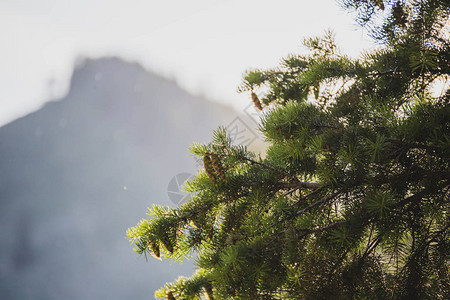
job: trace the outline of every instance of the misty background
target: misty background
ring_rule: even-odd
[[[151,258],[148,262],[133,252],[125,233],[128,227],[136,225],[152,204],[176,206],[182,200],[168,196],[168,183],[179,173],[196,173],[196,163],[187,150],[193,141],[206,142],[210,139],[212,130],[221,124],[230,124],[243,135],[244,123],[231,123],[237,116],[232,109],[192,95],[179,88],[175,83],[149,72],[136,63],[126,62],[117,58],[87,59],[74,70],[67,96],[48,103],[39,110],[0,128],[0,242],[0,294],[2,299],[127,299],[152,298],[154,290],[179,275],[191,275],[193,268],[190,262],[180,265]],[[252,124],[248,117],[242,116],[247,124]]]
[[[333,0],[305,1],[221,1],[217,0],[169,1],[112,1],[0,0],[0,127],[0,299],[125,299],[152,298],[156,289],[180,275],[189,276],[193,270],[192,260],[180,265],[150,258],[148,262],[134,253],[126,235],[126,229],[138,223],[152,204],[175,206],[184,201],[178,186],[184,179],[198,170],[199,164],[189,155],[188,148],[193,142],[209,142],[214,129],[221,125],[227,127],[235,143],[247,145],[258,152],[263,150],[263,141],[256,131],[258,116],[247,96],[236,94],[244,70],[255,67],[266,68],[275,66],[281,57],[293,52],[302,52],[301,42],[304,37],[323,33],[324,29],[333,28],[344,51],[356,57],[368,44],[367,39],[344,11]]]

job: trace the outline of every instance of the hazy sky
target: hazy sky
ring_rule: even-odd
[[[64,95],[67,91],[71,73],[77,59],[84,57],[118,56],[127,60],[140,62],[146,67],[168,77],[174,78],[191,92],[204,94],[215,100],[223,101],[241,110],[248,102],[247,96],[235,93],[243,72],[250,67],[274,67],[281,57],[289,53],[304,51],[301,43],[304,37],[321,34],[327,29],[333,29],[343,51],[356,57],[362,49],[370,47],[370,40],[354,22],[352,16],[340,8],[336,0],[317,0],[313,1],[291,0],[266,1],[262,0],[169,0],[165,1],[143,0],[0,0],[0,126],[40,107],[44,102]]]

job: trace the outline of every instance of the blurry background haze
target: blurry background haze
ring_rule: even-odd
[[[230,104],[240,110],[246,105],[247,95],[237,95],[236,90],[243,71],[249,68],[275,66],[281,57],[289,53],[303,51],[301,44],[303,38],[321,34],[327,29],[334,30],[339,44],[346,53],[357,56],[363,48],[369,46],[369,40],[348,14],[339,7],[336,0],[321,0],[311,1],[289,0],[268,1],[260,0],[170,0],[166,1],[142,0],[127,1],[123,0],[0,0],[0,121],[1,125],[38,108],[46,101],[63,96],[68,91],[70,76],[77,58],[86,57],[118,56],[133,61],[138,61],[146,67],[162,75],[176,79],[181,86],[196,94],[206,94],[212,99]]]

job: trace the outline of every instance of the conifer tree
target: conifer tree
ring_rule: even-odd
[[[450,253],[449,225],[450,91],[446,82],[450,74],[449,1],[442,0],[344,0],[341,5],[353,10],[359,23],[367,28],[380,47],[354,59],[340,53],[331,34],[304,40],[310,55],[291,55],[283,59],[279,67],[269,70],[251,70],[245,76],[239,90],[247,93],[258,108],[264,111],[259,127],[269,144],[264,157],[249,152],[245,147],[232,144],[224,128],[214,131],[211,144],[193,144],[191,152],[204,162],[204,167],[185,187],[192,195],[191,200],[176,208],[153,206],[147,219],[127,231],[138,253],[179,260],[196,254],[197,271],[189,278],[182,277],[158,290],[155,296],[165,299],[324,299],[450,299],[449,257]]]

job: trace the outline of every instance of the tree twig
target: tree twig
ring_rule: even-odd
[[[276,169],[263,163],[250,159],[246,157],[241,157],[241,159],[245,160],[253,164],[255,164],[263,167],[277,173],[282,175],[285,177],[289,177],[293,179],[297,182],[299,182],[298,178],[294,175],[288,173],[282,170]]]
[[[342,224],[346,222],[346,220],[342,220],[340,221],[326,225],[327,226],[311,229],[299,229],[307,232],[300,237],[303,237],[309,234],[314,233],[325,231],[329,229],[331,229],[337,227]]]
[[[321,199],[313,203],[295,214],[295,216],[297,216],[301,215],[307,211],[319,205],[327,202],[336,197],[340,192],[341,191],[338,191],[323,199]]]
[[[285,188],[289,189],[294,188],[294,189],[299,188],[306,188],[314,190],[316,190],[322,187],[323,186],[321,183],[311,182],[307,182],[297,181],[299,182],[287,183],[283,183],[279,185],[280,188],[285,189]]]

